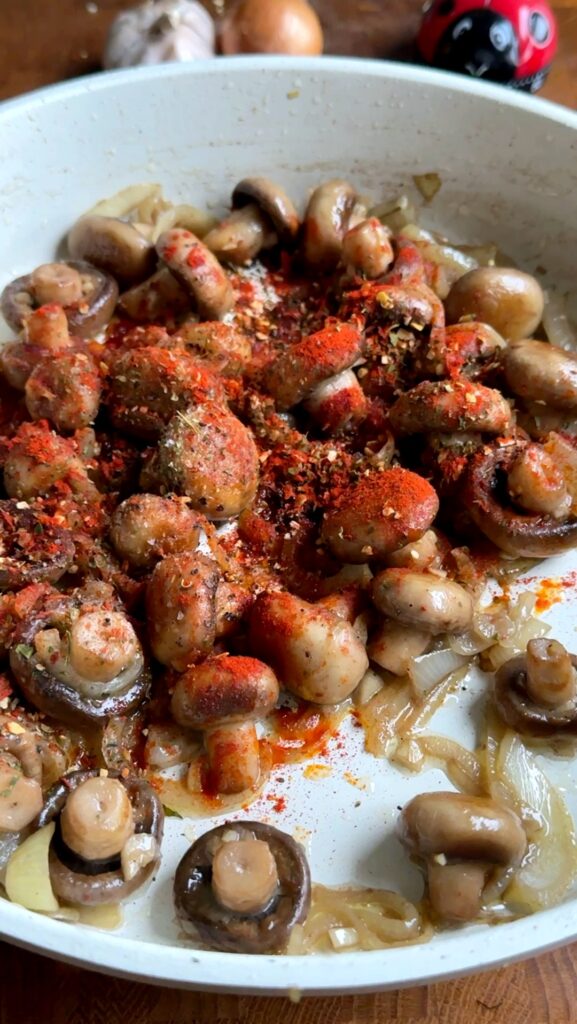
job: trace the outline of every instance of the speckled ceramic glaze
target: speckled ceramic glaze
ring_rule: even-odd
[[[547,280],[573,288],[577,250],[577,115],[561,108],[476,81],[394,64],[328,59],[246,58],[114,73],[78,80],[0,106],[0,227],[2,238],[0,285],[51,257],[74,218],[97,200],[135,182],[159,181],[170,198],[223,209],[235,182],[247,174],[270,174],[300,201],[320,179],[341,175],[378,200],[410,187],[413,174],[437,171],[443,188],[422,215],[423,224],[444,228],[455,241],[493,241],[527,269],[545,268]],[[416,984],[502,963],[577,937],[577,901],[495,929],[479,926],[445,932],[426,945],[377,952],[305,958],[240,956],[197,951],[182,935],[175,920],[171,896],[173,870],[189,843],[216,820],[183,820],[168,818],[162,868],[146,892],[125,907],[123,928],[112,934],[44,918],[5,902],[0,902],[0,930],[8,939],[64,959],[122,975],[180,986],[267,993],[332,993]],[[420,895],[420,876],[404,857],[394,833],[398,806],[418,792],[448,785],[437,770],[409,777],[363,752],[361,731],[346,722],[315,773],[300,765],[286,767],[245,815],[273,823],[291,832],[306,845],[314,879],[328,884],[352,883],[396,888],[411,898]],[[475,677],[458,707],[452,700],[435,719],[433,730],[473,742],[476,698],[484,683]],[[549,613],[556,634],[575,650],[575,611],[569,586]],[[572,812],[577,813],[577,772],[565,761],[545,762],[552,780],[566,786]],[[562,578],[576,562],[573,555],[547,562],[536,575]]]

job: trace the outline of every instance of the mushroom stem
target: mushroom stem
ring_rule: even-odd
[[[34,296],[39,305],[43,305],[47,303],[57,303],[64,307],[82,300],[82,278],[77,270],[63,263],[50,263],[39,266],[31,274],[31,284]]]
[[[477,917],[482,906],[483,892],[488,868],[486,864],[460,862],[449,864],[442,864],[432,860],[428,862],[427,874],[429,898],[432,910],[447,922],[464,922],[472,920]]]
[[[277,866],[269,846],[264,840],[246,838],[228,842],[223,841],[215,854],[212,865],[212,888],[216,899],[224,907],[236,913],[253,914],[264,911],[270,904],[278,889],[279,880]]]
[[[562,644],[555,640],[540,638],[529,641],[527,648],[526,688],[529,695],[536,703],[555,708],[575,699],[577,695],[577,674],[573,666],[570,656]]]
[[[230,215],[206,235],[203,240],[208,249],[221,261],[236,265],[248,263],[257,256],[260,251],[274,243],[276,237],[269,218],[261,210],[256,203],[250,203],[240,209],[232,211]]]
[[[43,349],[56,350],[70,346],[71,342],[66,314],[61,306],[53,303],[39,307],[27,316],[25,320],[25,328],[26,340],[31,344],[36,345]]]
[[[205,745],[208,759],[211,791],[222,794],[235,794],[257,787],[261,770],[260,766],[259,743],[254,721],[246,721],[217,726],[205,732]]]

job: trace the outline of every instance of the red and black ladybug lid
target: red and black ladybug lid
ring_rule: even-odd
[[[421,55],[426,62],[445,69],[534,91],[542,85],[557,48],[557,30],[554,17],[547,0],[438,0],[434,0],[426,7],[417,42]]]

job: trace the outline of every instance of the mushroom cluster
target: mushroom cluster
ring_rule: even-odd
[[[0,805],[0,829],[20,835],[50,827],[50,879],[55,898],[76,904],[122,899],[154,872],[160,856],[162,811],[157,793],[177,794],[181,806],[205,800],[213,813],[244,807],[263,790],[283,720],[304,713],[324,723],[374,682],[416,704],[427,699],[413,683],[416,660],[481,649],[477,544],[496,566],[503,556],[543,558],[577,545],[577,445],[563,424],[577,407],[577,358],[542,339],[543,293],[535,277],[514,268],[480,265],[474,256],[457,251],[399,220],[399,208],[376,208],[345,179],[325,180],[310,192],[302,216],[282,185],[256,174],[233,187],[229,211],[218,220],[187,205],[170,206],[153,186],[137,186],[98,204],[71,227],[63,260],[42,265],[5,287],[1,309],[17,336],[0,354],[8,401],[0,423],[0,649],[16,702],[72,739],[56,771],[32,724],[17,738],[0,723],[0,775],[14,779],[12,805]],[[210,947],[249,952],[278,952],[307,913],[311,888],[304,854],[290,838],[260,823],[234,821],[199,838],[178,867],[174,890],[178,912]],[[521,863],[528,845],[520,819],[491,798],[439,793],[417,796],[401,814],[402,842],[426,866],[431,913],[440,922],[472,921]],[[493,696],[500,718],[518,732],[541,738],[576,732],[577,661],[555,641],[533,639],[524,654],[498,669]],[[245,48],[245,17],[255,4],[239,0],[227,22]],[[497,615],[481,638],[485,646],[500,639]]]

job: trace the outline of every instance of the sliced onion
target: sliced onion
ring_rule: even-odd
[[[569,351],[577,352],[577,329],[570,321],[567,313],[566,302],[561,296],[554,291],[548,290],[545,295],[545,305],[542,320],[544,329],[551,344]]]
[[[369,217],[377,217],[382,223],[390,228],[395,234],[408,224],[416,222],[416,210],[414,206],[406,195],[401,195],[397,199],[380,204],[372,208],[369,212]]]
[[[400,232],[400,236],[415,242],[421,250],[426,260],[445,267],[451,271],[454,280],[471,270],[480,266],[475,258],[465,253],[456,247],[437,241],[432,233],[426,231],[416,225],[408,224]]]
[[[506,893],[507,901],[532,911],[539,910],[559,903],[577,879],[577,840],[572,819],[560,793],[550,782],[518,735],[508,730],[497,751],[496,768],[498,777],[510,794],[512,804],[520,813],[526,824],[530,846],[522,866],[518,869]]]
[[[484,789],[482,775],[482,765],[477,756],[457,742],[444,736],[426,735],[419,737],[418,741],[421,751],[425,756],[439,761],[448,778],[459,791],[472,796],[483,795]]]
[[[497,262],[498,254],[497,246],[493,244],[487,244],[483,245],[460,245],[455,247],[464,255],[469,257],[475,260],[478,266],[495,266]]]
[[[366,705],[376,694],[382,690],[385,684],[381,676],[371,669],[368,669],[355,690],[352,696],[355,706],[360,707]]]
[[[413,176],[414,183],[426,202],[430,202],[435,196],[442,186],[442,180],[437,172],[429,172]]]
[[[464,665],[468,660],[464,655],[458,654],[450,648],[446,648],[439,651],[435,651],[416,657],[412,663],[409,673],[412,689],[417,700],[424,701],[431,691],[453,672]]]
[[[121,218],[136,210],[145,200],[160,196],[161,192],[161,186],[157,184],[136,184],[121,190],[113,195],[98,202],[83,214],[90,217],[94,215]]]
[[[313,888],[311,908],[304,924],[296,927],[292,933],[287,952],[293,955],[349,950],[371,950],[426,941],[432,936],[432,927],[423,920],[417,906],[394,892],[388,890],[345,888],[330,888],[315,884]]]

